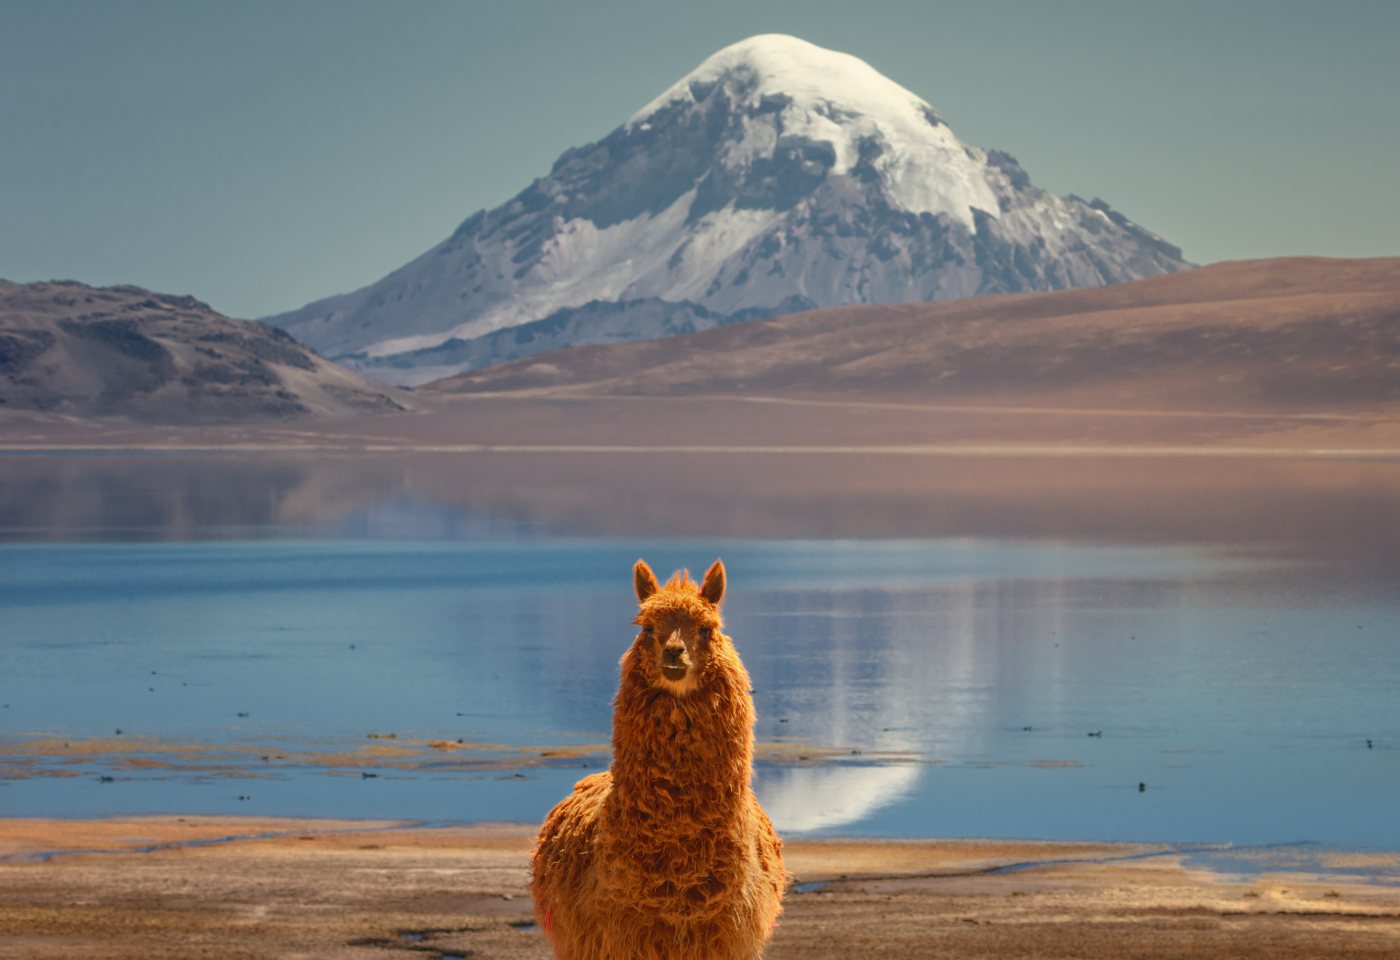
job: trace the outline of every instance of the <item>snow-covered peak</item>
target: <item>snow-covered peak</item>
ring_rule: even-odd
[[[748,100],[756,105],[764,95],[784,94],[805,106],[827,104],[861,114],[878,115],[890,112],[915,114],[922,121],[922,111],[932,109],[924,100],[889,79],[855,56],[823,48],[796,37],[779,34],[756,35],[719,50],[649,103],[629,121],[629,126],[642,121],[671,102],[693,100],[693,88],[705,88],[734,75],[752,83]]]
[[[745,123],[745,135],[724,152],[725,165],[740,166],[770,154],[778,137],[799,137],[832,144],[837,158],[832,174],[848,173],[875,144],[881,149],[873,164],[886,184],[892,202],[913,213],[944,213],[971,227],[974,207],[995,214],[998,208],[996,194],[987,180],[984,159],[974,156],[941,120],[932,106],[853,55],[828,50],[792,36],[767,34],[751,37],[718,51],[648,104],[628,121],[626,129],[646,128],[658,112],[672,105],[694,103],[722,88],[735,107],[754,111]],[[759,109],[767,98],[782,97],[787,101],[779,113]]]

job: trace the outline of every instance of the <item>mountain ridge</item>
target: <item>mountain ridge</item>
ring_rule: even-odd
[[[275,326],[225,317],[194,297],[160,293],[129,285],[94,287],[70,280],[23,284],[0,280],[0,410],[29,411],[70,417],[121,418],[153,423],[199,423],[288,419],[406,411],[411,406],[401,391],[367,380],[320,357]]]
[[[1400,401],[1400,258],[1341,259],[1300,257],[1231,262],[1105,288],[983,297],[938,303],[836,307],[766,319],[661,341],[576,347],[441,380],[424,389],[443,394],[571,396],[752,396],[967,403],[990,402],[1097,404],[1133,409],[1155,402],[1167,407],[1335,405]]]

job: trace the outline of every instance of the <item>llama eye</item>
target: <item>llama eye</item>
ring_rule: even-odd
[[[700,638],[707,641],[711,639],[713,632],[712,628],[704,627],[699,630],[699,634]]]

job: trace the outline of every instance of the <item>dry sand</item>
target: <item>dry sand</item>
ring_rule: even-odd
[[[371,958],[400,957],[548,958],[548,948],[532,925],[527,862],[533,829],[527,826],[415,827],[403,824],[212,817],[163,817],[90,821],[0,820],[0,958]],[[801,884],[829,881],[823,888],[789,893],[785,916],[767,954],[768,958],[869,957],[1051,958],[1208,957],[1400,957],[1400,888],[1330,881],[1325,877],[1280,873],[1240,882],[1184,867],[1179,853],[1123,845],[976,841],[794,841],[787,846],[787,862]],[[1024,869],[998,871],[1008,864],[1033,864]]]

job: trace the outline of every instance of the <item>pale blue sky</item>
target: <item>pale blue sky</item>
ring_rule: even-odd
[[[233,316],[258,317],[371,282],[437,243],[477,208],[496,206],[545,173],[562,150],[600,138],[716,49],[755,33],[783,32],[856,55],[934,104],[964,141],[1013,153],[1042,188],[1102,197],[1200,262],[1302,253],[1342,256],[1400,255],[1400,0],[977,0],[938,2],[705,0],[691,3],[299,0],[0,0],[0,277],[23,281],[65,277],[96,284],[129,283],[200,297]]]

